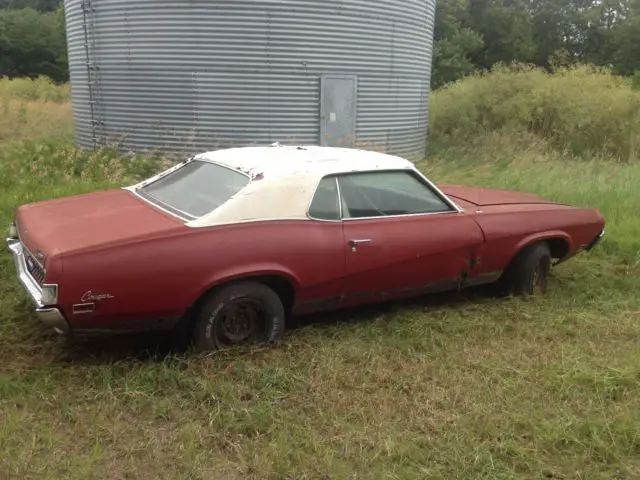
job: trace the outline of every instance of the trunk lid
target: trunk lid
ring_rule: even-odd
[[[45,201],[21,206],[17,209],[16,218],[18,233],[23,244],[40,262],[44,263],[44,258],[56,254],[89,249],[160,235],[186,228],[180,220],[151,206],[126,190],[112,190],[108,191],[86,194]]]

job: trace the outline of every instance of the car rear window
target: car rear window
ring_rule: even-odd
[[[193,160],[181,168],[141,188],[138,192],[151,201],[178,214],[193,218],[197,218],[214,211],[246,186],[250,181],[249,176],[226,167],[208,162]]]

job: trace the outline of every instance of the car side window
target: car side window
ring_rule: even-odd
[[[320,181],[309,209],[309,217],[321,220],[340,220],[340,209],[337,183],[335,176],[330,176],[324,178]]]
[[[454,210],[444,200],[414,173],[410,171],[380,171],[378,172],[366,172],[347,174],[339,177],[339,186],[343,209],[343,218],[361,218],[445,212]]]

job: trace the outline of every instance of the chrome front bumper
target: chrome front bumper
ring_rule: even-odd
[[[44,325],[53,329],[60,334],[64,334],[69,333],[70,329],[69,325],[62,313],[58,308],[42,304],[42,289],[38,283],[34,280],[28,272],[22,245],[18,239],[12,238],[7,238],[6,243],[13,256],[18,277],[23,286],[26,290],[35,306],[35,311],[38,318]]]
[[[592,241],[585,249],[585,251],[590,251],[592,250],[601,242],[605,235],[605,229],[603,229]]]

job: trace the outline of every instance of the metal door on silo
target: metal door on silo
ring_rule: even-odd
[[[357,76],[341,75],[322,75],[320,85],[320,143],[324,146],[334,146],[347,147],[354,146],[356,141],[357,88]]]

